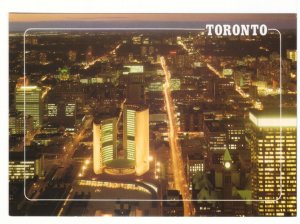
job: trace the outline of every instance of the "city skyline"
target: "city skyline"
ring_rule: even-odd
[[[120,25],[136,24],[137,28],[146,24],[152,29],[92,31],[30,31],[23,44],[23,36],[10,33],[9,120],[10,157],[9,161],[10,215],[85,216],[296,216],[296,113],[297,83],[297,54],[295,26],[295,14],[244,16],[231,14],[221,20],[228,25],[243,22],[273,24],[275,18],[280,21],[274,28],[291,27],[283,30],[280,36],[272,29],[265,35],[208,35],[207,30],[180,30],[175,28],[185,27],[190,28],[189,24],[199,25],[199,21],[214,23],[228,14],[150,14],[55,15],[29,14],[22,18],[19,28],[46,22],[55,26],[75,25],[78,21],[88,29],[104,19],[108,20],[107,25]],[[155,30],[156,22],[162,27],[172,22],[174,30]],[[11,14],[11,32],[20,19],[18,14]]]

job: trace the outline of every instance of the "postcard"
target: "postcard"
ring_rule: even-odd
[[[284,217],[297,215],[296,181],[297,141],[296,105],[297,99],[297,75],[296,14],[188,14],[180,13],[150,14],[10,13],[9,18],[9,216],[177,216]]]

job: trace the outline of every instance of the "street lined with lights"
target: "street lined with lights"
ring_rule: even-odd
[[[191,201],[191,196],[188,187],[188,183],[184,171],[184,166],[181,149],[179,144],[177,140],[178,139],[178,135],[176,121],[176,117],[174,112],[174,108],[173,101],[171,96],[170,87],[170,81],[171,75],[166,65],[164,57],[160,58],[161,63],[165,76],[164,92],[165,100],[166,107],[169,121],[169,143],[171,151],[171,155],[175,188],[181,192],[183,200],[184,206],[184,212],[187,217],[193,214],[193,207]]]

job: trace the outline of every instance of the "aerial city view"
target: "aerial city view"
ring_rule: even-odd
[[[210,15],[201,23],[201,15],[182,15],[128,15],[125,23],[108,16],[113,22],[112,29],[95,29],[103,16],[80,24],[81,29],[76,29],[81,18],[69,18],[57,14],[56,18],[39,15],[22,17],[29,20],[22,22],[17,14],[10,14],[9,56],[9,214],[13,216],[296,216],[296,98],[296,72],[296,16],[292,14],[257,16],[257,24],[267,23],[267,35],[209,35],[204,25],[225,19],[226,15]],[[232,24],[240,24],[239,15],[229,16]],[[242,19],[246,23],[255,23],[256,15]],[[184,26],[195,28],[199,19],[198,29],[179,29]],[[154,28],[161,19],[163,23],[159,29]],[[172,29],[163,29],[169,21]],[[273,18],[278,26],[270,24]],[[176,24],[178,16],[182,22]],[[150,27],[142,29],[153,21]]]

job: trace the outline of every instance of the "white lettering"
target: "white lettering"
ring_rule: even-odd
[[[211,36],[212,34],[212,30],[214,26],[213,24],[207,24],[206,26],[206,30],[208,30],[208,35]]]
[[[220,25],[216,25],[215,27],[215,31],[216,35],[221,35],[222,33],[222,26]]]
[[[241,35],[249,36],[247,35],[249,35],[249,31],[250,25],[241,25]]]
[[[215,24],[208,24],[206,25],[206,29],[207,31],[209,36],[214,35],[231,36],[229,35],[239,36],[237,35],[244,36],[248,36],[250,35],[255,36],[260,35],[264,36],[267,34],[268,30],[267,26],[264,24],[259,25],[257,24],[253,24],[249,25],[243,24],[239,25],[239,24],[230,25],[226,24],[223,25],[219,24],[213,25]]]
[[[231,26],[227,24],[222,26],[224,27],[224,30],[223,35],[226,36],[228,35],[229,37],[231,35],[231,31],[230,30]]]
[[[252,31],[253,29],[252,35],[256,36],[257,35],[257,31],[259,27],[259,25],[253,24],[251,26]]]
[[[232,31],[233,35],[237,36],[240,35],[240,26],[236,24],[234,26],[233,24]]]
[[[265,36],[266,35],[268,30],[266,25],[264,24],[263,23],[260,27],[259,31],[262,36]]]

